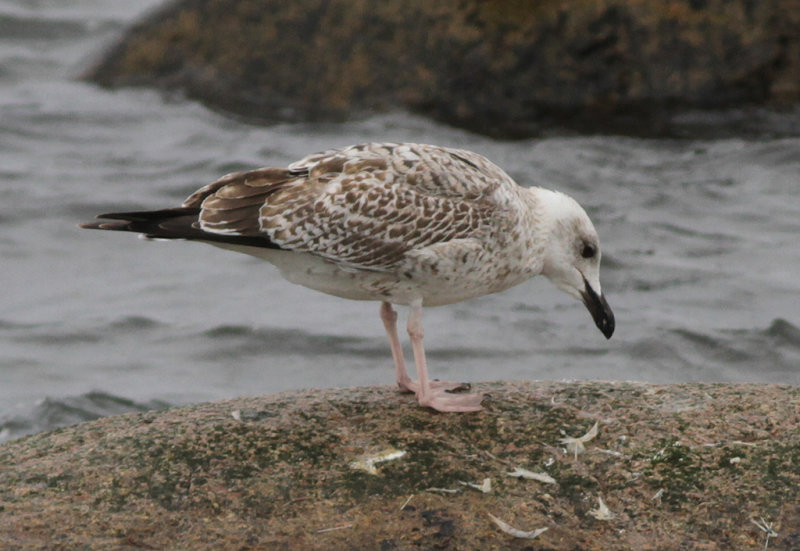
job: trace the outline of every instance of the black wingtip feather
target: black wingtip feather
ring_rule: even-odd
[[[263,248],[280,249],[280,247],[271,242],[266,235],[239,235],[219,234],[202,230],[198,226],[199,208],[180,207],[176,208],[147,211],[122,212],[101,214],[97,218],[102,220],[79,224],[80,228],[119,231],[124,231],[144,234],[147,238],[196,240],[216,243],[224,243]]]
[[[198,216],[200,212],[199,208],[178,207],[174,208],[146,211],[119,212],[102,214],[97,216],[98,219],[105,219],[122,220],[134,222],[156,221],[160,221],[183,216]]]

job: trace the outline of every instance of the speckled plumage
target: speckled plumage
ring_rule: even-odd
[[[422,342],[422,307],[451,303],[503,290],[542,273],[563,290],[584,301],[601,331],[609,338],[614,330],[614,316],[601,294],[599,278],[600,250],[595,228],[582,208],[568,196],[544,189],[519,187],[504,171],[480,155],[466,151],[422,144],[370,143],[313,154],[284,168],[266,168],[228,175],[192,194],[180,208],[153,211],[110,213],[98,217],[114,220],[84,224],[88,228],[138,232],[153,238],[198,240],[261,258],[273,263],[287,280],[326,293],[350,299],[382,301],[380,313],[390,343],[400,389],[415,392],[420,404],[442,411],[480,411],[481,395],[451,393],[462,385],[429,380]],[[408,327],[419,380],[408,377],[396,327],[397,316],[392,304],[410,305]]]
[[[530,229],[535,224],[524,189],[518,186],[504,171],[480,155],[466,151],[416,144],[366,144],[311,155],[283,169],[265,169],[229,175],[191,195],[183,207],[200,207],[199,228],[207,232],[251,237],[264,236],[280,249],[311,255],[304,269],[325,279],[315,286],[308,274],[292,275],[299,261],[284,261],[278,251],[245,251],[275,262],[288,278],[314,288],[330,287],[330,278],[342,278],[345,289],[335,293],[350,298],[385,300],[406,304],[418,294],[426,305],[443,304],[505,289],[537,273],[542,268],[525,253],[535,247]],[[325,260],[330,266],[320,266],[318,260]]]

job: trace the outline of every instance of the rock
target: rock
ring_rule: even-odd
[[[111,417],[0,445],[0,533],[4,549],[387,549],[524,549],[641,550],[674,549],[734,550],[763,548],[767,533],[751,521],[773,526],[768,550],[800,549],[800,387],[738,384],[687,384],[667,386],[626,383],[575,383],[501,382],[476,385],[478,390],[491,393],[485,412],[441,415],[418,407],[413,399],[388,387],[304,391]],[[576,457],[562,448],[561,438],[585,435],[597,422],[598,436],[582,439],[585,450]],[[521,531],[548,528],[532,542],[501,532],[489,514]],[[548,474],[556,483],[506,476],[517,468]],[[376,475],[364,468],[370,455],[385,460],[372,462]],[[491,478],[491,491],[483,493],[485,478]]]
[[[430,1],[348,0],[182,0],[172,3],[135,26],[90,73],[87,78],[107,86],[143,85],[183,91],[213,107],[252,119],[268,121],[341,120],[376,110],[405,109],[483,134],[501,137],[525,137],[556,127],[656,135],[673,133],[673,116],[690,110],[757,105],[784,107],[800,103],[800,0],[682,0],[641,2],[629,0],[572,0],[565,2],[530,2],[522,0],[448,0]]]

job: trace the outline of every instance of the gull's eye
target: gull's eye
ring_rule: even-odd
[[[590,258],[594,257],[596,253],[596,249],[593,245],[589,244],[584,244],[581,251],[581,256],[584,258]]]

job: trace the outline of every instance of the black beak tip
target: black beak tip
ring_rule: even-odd
[[[589,311],[597,327],[607,339],[610,339],[614,332],[615,328],[615,318],[613,312],[602,294],[598,295],[585,280],[585,290],[583,294],[584,303]]]
[[[607,312],[608,312],[607,317],[606,317],[596,324],[602,333],[607,339],[611,338],[614,332],[615,328],[615,321],[613,313],[609,308]]]

